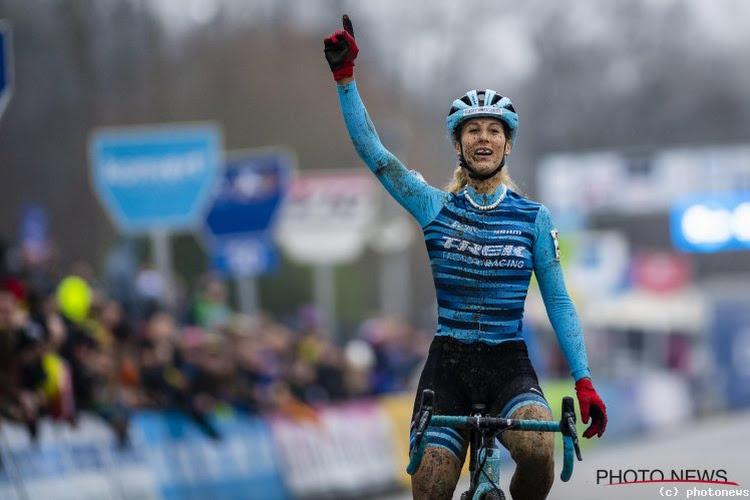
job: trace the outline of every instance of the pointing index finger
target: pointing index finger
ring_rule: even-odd
[[[348,15],[344,14],[342,18],[343,27],[345,31],[347,31],[354,39],[354,32],[352,23]]]

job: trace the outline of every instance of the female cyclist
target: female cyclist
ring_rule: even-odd
[[[473,90],[453,102],[446,120],[447,132],[454,145],[459,164],[447,192],[431,186],[407,168],[382,145],[359,96],[352,72],[358,50],[349,18],[344,16],[344,28],[324,39],[324,52],[336,82],[343,116],[356,151],[386,189],[421,224],[431,264],[438,303],[438,328],[419,382],[415,414],[423,387],[435,390],[435,414],[468,415],[474,403],[484,403],[493,415],[517,419],[554,420],[530,362],[522,333],[523,308],[532,272],[536,275],[548,315],[574,379],[583,423],[592,422],[583,436],[603,435],[607,421],[606,408],[591,382],[584,342],[577,315],[564,285],[556,232],[547,208],[517,194],[504,166],[517,137],[518,117],[510,100],[491,90]],[[430,427],[426,433],[427,446],[422,465],[412,479],[413,498],[434,500],[452,497],[467,450],[467,435],[450,428]],[[553,434],[540,432],[509,432],[502,439],[517,465],[509,487],[513,499],[545,499],[554,479]]]

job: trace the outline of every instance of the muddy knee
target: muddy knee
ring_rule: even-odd
[[[513,498],[545,498],[554,480],[554,433],[548,432],[524,431],[510,432],[505,433],[504,440],[516,464],[516,469],[510,487]],[[549,421],[553,419],[550,411],[546,408],[535,405],[530,405],[521,408],[512,414],[512,418],[519,419],[545,420]]]
[[[533,431],[510,431],[505,433],[504,437],[505,444],[517,464],[544,465],[554,460],[554,433]],[[553,420],[551,413],[548,409],[538,406],[529,405],[514,412],[511,418],[516,419],[523,419],[549,421]]]
[[[535,449],[531,448],[521,448],[515,458],[516,462],[516,468],[509,486],[511,495],[513,499],[539,500],[546,499],[554,481],[554,461],[553,446],[540,446]]]
[[[432,500],[451,499],[460,475],[461,464],[455,455],[446,449],[437,447],[427,447],[420,468],[411,478],[413,499],[418,500]]]
[[[530,436],[517,447],[516,452],[512,455],[518,467],[527,468],[541,472],[545,471],[552,472],[554,467],[554,442],[546,436]],[[537,434],[549,434],[552,438],[552,433],[534,433]]]

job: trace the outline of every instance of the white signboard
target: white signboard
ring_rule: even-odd
[[[541,201],[546,204],[558,219],[571,212],[590,214],[604,212],[627,214],[641,214],[668,211],[674,201],[694,192],[718,192],[732,190],[750,189],[750,144],[724,147],[676,148],[636,152],[600,152],[556,154],[548,156],[541,162],[537,175]]]
[[[143,443],[143,435],[131,430],[132,443],[124,448],[117,445],[111,428],[100,419],[83,413],[75,427],[45,419],[40,422],[38,442],[32,441],[24,427],[3,420],[0,430],[0,457],[3,467],[0,471],[0,499],[18,500],[35,499],[75,500],[130,499],[155,500],[162,498],[159,493],[157,477]]]
[[[304,173],[294,180],[281,215],[278,234],[279,244],[288,256],[298,262],[312,264],[333,264],[351,261],[359,257],[364,249],[376,211],[376,201],[374,180],[369,172],[353,171],[329,171]]]
[[[386,413],[376,405],[367,403],[353,403],[336,407],[318,409],[315,422],[295,421],[281,417],[273,418],[271,424],[273,439],[284,466],[285,480],[292,493],[296,496],[326,498],[357,498],[368,492],[376,491],[393,486],[396,467],[392,445],[392,437],[395,431]]]

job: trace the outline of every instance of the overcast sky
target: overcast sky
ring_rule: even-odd
[[[551,25],[563,29],[571,47],[610,46],[631,37],[685,36],[685,43],[694,43],[696,50],[712,52],[737,51],[750,46],[750,30],[746,22],[750,17],[750,2],[743,0],[619,0],[604,2],[597,0],[576,0],[560,3],[542,0],[518,1],[392,0],[355,1],[342,0],[154,0],[145,4],[157,12],[170,33],[177,35],[192,27],[203,25],[223,13],[230,22],[241,24],[272,24],[280,18],[306,32],[322,35],[340,27],[338,14],[346,12],[352,17],[363,55],[375,56],[396,83],[412,93],[423,92],[425,86],[440,84],[448,78],[466,82],[467,91],[478,80],[503,82],[503,86],[514,88],[533,75],[538,64],[536,37],[545,36],[540,31]],[[641,33],[623,33],[619,22],[623,12],[643,18]],[[629,64],[625,61],[614,67],[615,81],[628,86]],[[680,4],[686,19],[671,19],[664,15]]]

